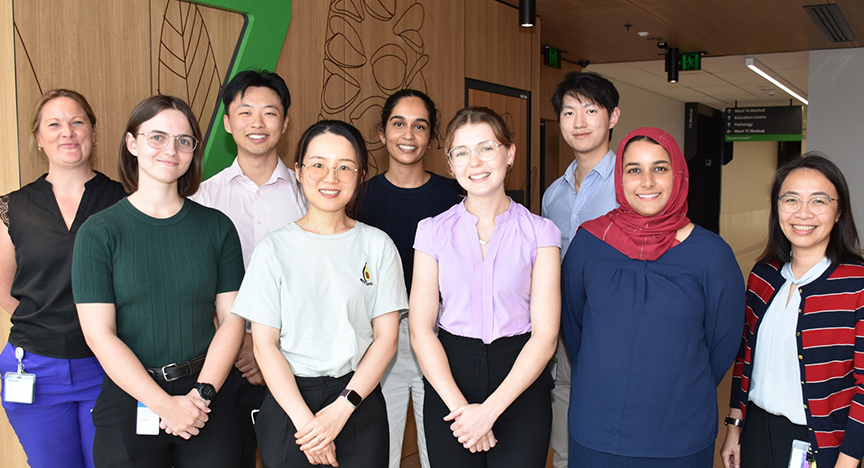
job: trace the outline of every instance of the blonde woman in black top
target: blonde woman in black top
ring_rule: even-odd
[[[102,383],[104,372],[83,337],[72,297],[71,280],[72,248],[79,228],[88,217],[112,205],[125,195],[122,185],[91,169],[91,155],[96,143],[96,118],[85,98],[75,91],[57,89],[45,93],[36,103],[32,128],[37,149],[48,159],[48,173],[18,190],[0,198],[0,306],[12,315],[12,327],[8,343],[0,356],[0,374],[17,373],[20,359],[26,373],[35,375],[35,400],[31,403],[12,402],[13,398],[4,398],[3,407],[27,455],[30,467],[93,467],[92,448],[94,429],[90,413]],[[3,387],[9,386],[12,379],[6,379]]]

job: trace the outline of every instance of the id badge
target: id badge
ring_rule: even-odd
[[[136,431],[136,435],[159,435],[160,427],[160,420],[158,415],[153,411],[145,406],[142,402],[138,401],[137,406]]]
[[[788,468],[815,468],[815,464],[808,455],[810,446],[809,442],[798,440],[793,440]]]
[[[33,403],[35,399],[35,384],[36,378],[35,374],[31,374],[24,372],[7,372],[4,377],[3,394],[3,399],[5,402],[29,404]]]

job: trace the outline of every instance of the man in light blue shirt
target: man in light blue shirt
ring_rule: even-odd
[[[614,182],[615,154],[610,148],[611,132],[621,114],[618,107],[619,93],[610,81],[594,73],[571,72],[566,75],[565,80],[558,85],[552,99],[552,103],[557,115],[562,136],[574,152],[574,160],[563,175],[552,183],[543,195],[541,214],[553,221],[560,230],[562,235],[561,256],[562,260],[579,226],[584,222],[601,216],[616,207]],[[568,451],[569,437],[567,420],[570,392],[570,361],[563,341],[559,339],[556,355],[555,387],[552,392],[553,421],[550,445],[554,453],[553,463],[556,468],[566,468],[568,464]]]

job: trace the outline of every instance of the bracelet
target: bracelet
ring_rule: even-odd
[[[744,426],[744,420],[742,419],[738,419],[730,417],[732,416],[727,415],[724,422],[724,425],[732,425],[741,428]]]

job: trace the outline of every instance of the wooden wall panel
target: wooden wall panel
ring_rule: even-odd
[[[219,94],[233,55],[244,21],[241,15],[226,11],[176,0],[150,0],[150,11],[151,93],[173,95],[185,100],[196,115],[204,133],[209,125],[213,111],[218,104]]]
[[[532,35],[539,35],[539,28],[522,28],[518,23],[518,9],[492,0],[465,2],[465,41],[466,61],[465,77],[530,91],[532,83],[531,61],[533,54],[539,57],[540,49],[532,50]]]
[[[426,92],[438,105],[444,124],[463,104],[464,94],[464,35],[461,22],[452,22],[453,12],[462,12],[464,0],[411,0],[380,2],[350,2],[335,0],[326,2],[294,2],[292,9],[292,23],[276,70],[286,79],[292,94],[292,107],[288,114],[291,119],[287,138],[280,142],[280,155],[287,161],[293,161],[296,142],[308,126],[322,118],[346,120],[356,126],[364,136],[373,153],[369,176],[386,170],[387,158],[375,130],[385,98],[400,88],[411,87]],[[447,174],[441,152],[434,143],[426,159],[426,169]]]
[[[13,8],[11,2],[0,2],[0,109],[4,109],[7,116],[13,115],[16,107],[15,96],[15,47],[13,31]],[[13,117],[0,120],[0,194],[5,194],[19,187],[18,142],[16,121]],[[26,468],[26,457],[14,432],[6,417],[4,410],[0,406],[0,462],[4,468]],[[11,324],[8,314],[0,307],[0,348],[5,347]]]
[[[15,2],[16,46],[18,52],[16,66],[18,85],[19,135],[21,143],[21,184],[30,183],[48,169],[43,155],[28,150],[30,138],[29,122],[32,117],[32,106],[41,92],[60,87],[70,88],[80,92],[88,99],[97,117],[97,142],[95,168],[116,179],[116,154],[120,141],[120,134],[131,110],[138,101],[150,94],[149,77],[149,7],[146,1],[57,0],[50,2]]]

